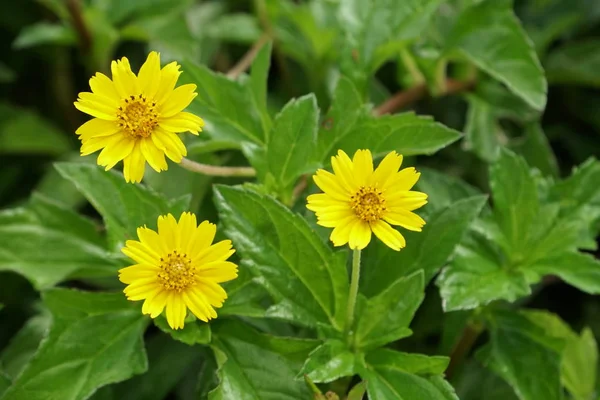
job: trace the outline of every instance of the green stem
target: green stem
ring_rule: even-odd
[[[353,249],[352,269],[349,294],[348,299],[346,322],[345,333],[349,341],[351,336],[350,333],[352,329],[354,321],[356,303],[359,285],[360,273],[361,249]]]

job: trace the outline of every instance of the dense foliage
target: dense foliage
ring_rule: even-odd
[[[42,0],[0,3],[0,313],[0,400],[94,399],[263,400],[305,399],[438,400],[600,400],[597,337],[600,327],[600,262],[597,257],[600,219],[600,125],[600,2],[594,0],[229,0]],[[188,158],[159,173],[147,167],[142,183],[126,183],[119,165],[109,172],[96,165],[97,155],[82,157],[76,131],[88,118],[72,105],[95,72],[111,73],[110,61],[126,56],[136,72],[151,51],[160,51],[163,64],[175,60],[183,66],[179,84],[196,84],[198,95],[186,109],[206,122],[199,136],[182,135]],[[232,240],[239,277],[222,284],[229,297],[208,324],[188,314],[183,329],[173,330],[170,318],[143,316],[141,303],[127,301],[117,272],[133,262],[120,251],[142,225],[156,230],[158,216],[189,211],[218,225],[216,240]],[[377,161],[394,151],[404,156],[403,164],[422,172],[415,189],[428,195],[428,204],[416,211],[427,222],[421,232],[402,230],[407,246],[397,252],[374,238],[362,252],[359,292],[354,308],[352,293],[357,251],[330,243],[331,229],[319,225],[314,213],[306,208],[308,195],[321,192],[311,178],[319,168],[332,171],[331,158],[341,150],[352,156],[358,149],[369,149]]]

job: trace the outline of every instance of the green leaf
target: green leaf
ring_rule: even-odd
[[[215,202],[226,228],[225,232],[233,241],[242,258],[242,268],[250,268],[277,303],[266,312],[268,316],[285,319],[298,324],[313,327],[318,323],[330,324],[340,330],[345,314],[348,286],[345,252],[333,253],[311,229],[306,221],[269,196],[265,196],[248,189],[223,186],[215,186]]]
[[[0,365],[2,365],[2,371],[9,377],[16,378],[26,366],[36,351],[40,343],[50,326],[51,320],[49,315],[41,314],[29,319],[23,327],[19,330],[17,334],[12,337],[10,343],[0,354]]]
[[[70,163],[58,163],[54,165],[61,175],[72,182],[102,216],[106,225],[111,245],[118,248],[125,240],[137,238],[136,229],[144,224],[154,228],[158,217],[173,211],[175,218],[180,217],[175,208],[165,199],[156,193],[141,185],[133,185],[125,181],[122,175],[111,171],[106,173],[100,168],[94,165]]]
[[[540,399],[559,400],[563,399],[560,377],[561,354],[565,342],[548,334],[546,328],[531,321],[536,315],[529,315],[525,312],[517,313],[509,311],[496,311],[490,318],[491,340],[486,352],[488,366],[511,385],[521,400],[536,400]],[[535,374],[530,373],[535,370]]]
[[[457,249],[455,258],[442,272],[435,281],[440,290],[440,294],[443,300],[443,307],[446,312],[450,311],[472,309],[499,299],[503,299],[511,302],[521,297],[531,293],[525,274],[518,270],[508,270],[503,266],[500,252],[488,238],[472,232]]]
[[[203,350],[198,346],[192,348],[185,344],[172,340],[170,336],[160,334],[150,337],[146,342],[149,368],[147,372],[132,378],[115,386],[115,392],[114,399],[141,400],[164,400],[172,390],[177,386],[183,376],[189,369],[194,367],[194,361],[203,356]]]
[[[0,396],[2,396],[5,391],[9,388],[12,383],[11,379],[1,371],[0,372]]]
[[[522,256],[521,252],[526,252],[526,247],[528,236],[528,232],[539,210],[539,202],[536,183],[526,163],[522,158],[507,150],[503,150],[497,162],[493,164],[490,170],[490,183],[493,197],[495,218],[505,237],[510,251],[515,257]]]
[[[571,285],[585,292],[592,294],[600,294],[600,262],[593,255],[576,252],[564,252],[553,257],[549,257],[538,261],[534,264],[526,268],[535,272],[541,276],[548,275],[556,275]]]
[[[129,18],[135,18],[137,19],[151,15],[163,15],[166,13],[170,13],[175,9],[183,8],[190,4],[190,0],[134,0],[123,2],[116,0],[95,0],[95,5],[109,17],[112,23],[117,24],[121,23]]]
[[[317,161],[322,162],[326,161],[327,157],[337,153],[337,144],[342,140],[361,118],[367,116],[369,111],[364,105],[361,97],[352,81],[344,76],[341,76],[338,81],[333,96],[332,104],[321,125],[317,140]]]
[[[165,317],[160,316],[154,319],[154,324],[164,332],[168,334],[174,339],[191,346],[197,344],[208,344],[211,340],[211,334],[210,325],[206,323],[196,321],[195,318],[187,319],[183,329],[173,330],[168,324]]]
[[[422,232],[403,232],[407,239],[407,247],[399,252],[392,252],[384,245],[380,243],[373,243],[365,251],[365,265],[362,276],[361,289],[364,293],[372,295],[379,293],[391,284],[396,279],[406,276],[419,270],[424,270],[425,282],[428,282],[451,257],[467,230],[486,202],[487,197],[479,195],[461,199],[446,207],[437,210],[428,218]],[[429,198],[435,199],[434,193],[429,193]]]
[[[271,60],[272,43],[269,42],[261,48],[257,54],[251,68],[249,85],[250,85],[254,99],[261,117],[263,129],[267,133],[271,128],[272,123],[267,106],[267,94],[268,78]]]
[[[0,83],[8,83],[13,82],[16,77],[16,75],[14,71],[5,64],[1,62],[0,63]]]
[[[564,84],[600,87],[600,40],[596,39],[589,39],[581,42],[570,42],[552,51],[548,56],[545,64],[548,80],[554,84]]]
[[[262,33],[257,18],[253,15],[241,13],[234,13],[221,16],[206,27],[206,35],[212,39],[230,42],[245,43],[251,44],[257,41]]]
[[[400,278],[390,285],[383,291],[376,296],[368,299],[361,298],[357,312],[358,318],[354,332],[354,342],[357,348],[366,349],[380,347],[386,344],[411,335],[412,331],[408,328],[416,311],[424,299],[424,276],[423,271],[419,270],[408,276]]]
[[[32,201],[30,207],[17,212],[18,218],[13,210],[0,213],[0,240],[3,244],[0,253],[0,270],[10,270],[24,276],[38,289],[48,288],[76,274],[100,276],[114,276],[121,263],[107,252],[93,224],[73,212],[36,195]]]
[[[595,392],[597,374],[598,354],[598,348],[596,340],[592,332],[588,327],[582,331],[581,336],[576,336],[567,342],[561,367],[561,380],[566,389],[578,400],[591,399]]]
[[[419,116],[409,112],[400,114],[388,115],[377,118],[373,117],[363,118],[344,134],[338,132],[337,136],[330,139],[325,152],[321,154],[321,160],[326,160],[331,156],[336,154],[338,149],[344,150],[351,157],[357,149],[370,149],[374,157],[382,156],[394,150],[405,156],[424,154],[432,154],[454,142],[461,137],[460,133],[434,121],[431,117]]]
[[[369,353],[365,357],[360,374],[367,384],[369,399],[376,400],[396,400],[417,399],[440,400],[459,400],[451,386],[439,376],[445,371],[449,361],[447,357],[430,357],[425,355],[402,353],[387,349],[379,349]]]
[[[286,190],[295,184],[298,177],[303,174],[315,170],[317,166],[309,164],[314,151],[319,113],[315,96],[310,94],[290,101],[275,118],[274,124],[267,147],[266,155],[268,168],[280,190]]]
[[[20,400],[46,400],[50,398],[71,399],[85,399],[92,395],[99,387],[124,380],[147,370],[147,363],[142,336],[147,322],[137,307],[128,302],[121,293],[93,293],[62,289],[54,289],[44,293],[42,298],[54,317],[52,327],[35,355],[4,395],[3,399]]]
[[[428,194],[428,202],[424,210],[430,212],[437,211],[449,207],[459,200],[469,197],[480,195],[481,191],[455,176],[444,173],[425,167],[419,167],[419,171],[421,175],[416,185],[417,190]]]
[[[41,154],[55,156],[71,150],[71,145],[66,134],[62,132],[49,121],[28,110],[17,108],[7,104],[0,103],[0,153],[9,154]]]
[[[297,377],[307,376],[312,382],[321,383],[327,383],[343,377],[352,377],[355,373],[355,355],[343,341],[332,339],[334,340],[328,340],[310,353]]]
[[[525,132],[525,139],[515,150],[523,156],[529,165],[540,170],[544,175],[548,176],[559,177],[559,172],[558,163],[546,136],[539,122],[526,125]]]
[[[543,70],[533,48],[532,44],[512,11],[512,2],[504,0],[486,0],[474,5],[462,12],[451,33],[446,44],[448,54],[456,53],[466,58],[483,70],[506,85],[511,90],[522,98],[535,109],[542,110],[546,103],[547,83],[545,79]]]
[[[230,142],[233,147],[240,148],[241,143],[246,142],[258,144],[264,144],[266,140],[265,132],[262,125],[260,112],[254,104],[255,94],[251,91],[251,86],[229,79],[225,76],[214,72],[204,66],[184,61],[182,79],[188,82],[196,84],[198,95],[189,107],[191,112],[202,116],[206,123],[204,130],[214,140]]]
[[[457,381],[453,382],[460,400],[519,400],[512,387],[476,360],[471,360],[466,365],[460,374]]]
[[[370,1],[352,0],[341,3],[339,14],[341,24],[345,31],[347,44],[344,53],[350,58],[342,64],[343,69],[347,69],[357,75],[359,86],[363,93],[366,88],[366,80],[369,75],[376,70],[388,59],[396,55],[405,43],[412,39],[416,39],[427,26],[430,19],[440,4],[441,0],[411,0],[400,2],[392,0],[374,0]]]
[[[483,100],[475,96],[468,96],[469,108],[467,115],[467,122],[465,128],[465,141],[467,149],[471,150],[481,158],[487,162],[493,162],[499,157],[501,144],[500,141],[503,135],[502,129],[498,123],[495,111],[492,106]]]
[[[239,322],[227,321],[214,328],[213,346],[219,367],[220,384],[216,389],[209,393],[209,400],[227,400],[231,399],[248,400],[293,400],[309,398],[310,393],[304,382],[294,379],[308,353],[317,345],[316,341],[271,336],[258,333],[251,328]]]
[[[49,44],[54,45],[69,46],[77,44],[77,37],[75,32],[71,27],[59,24],[43,22],[39,22],[32,25],[26,26],[19,34],[13,43],[13,47],[17,49],[23,49],[39,45],[45,45]]]
[[[350,391],[348,394],[347,400],[363,400],[364,394],[365,394],[367,389],[367,385],[365,381],[362,381],[354,386]]]

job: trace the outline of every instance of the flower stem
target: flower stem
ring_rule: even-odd
[[[345,327],[346,337],[350,339],[350,333],[352,329],[354,321],[356,303],[359,285],[360,275],[361,249],[354,249],[353,251],[352,268],[350,286],[347,308],[346,325]]]
[[[238,167],[216,166],[198,163],[183,157],[180,164],[183,168],[196,173],[212,176],[233,177],[252,177],[256,176],[256,171],[250,167]]]

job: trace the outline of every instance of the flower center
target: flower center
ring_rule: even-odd
[[[162,257],[160,266],[161,270],[158,274],[158,277],[165,289],[180,292],[195,283],[195,278],[196,272],[195,267],[192,266],[190,258],[185,254],[179,253],[175,250],[164,257]]]
[[[351,207],[357,216],[365,222],[373,222],[379,220],[386,210],[385,201],[381,191],[375,188],[361,186],[355,194],[351,196]]]
[[[153,130],[158,124],[158,115],[155,101],[150,101],[140,93],[137,97],[132,95],[130,97],[123,100],[123,105],[118,108],[117,112],[118,124],[130,137],[135,138],[149,137]]]

